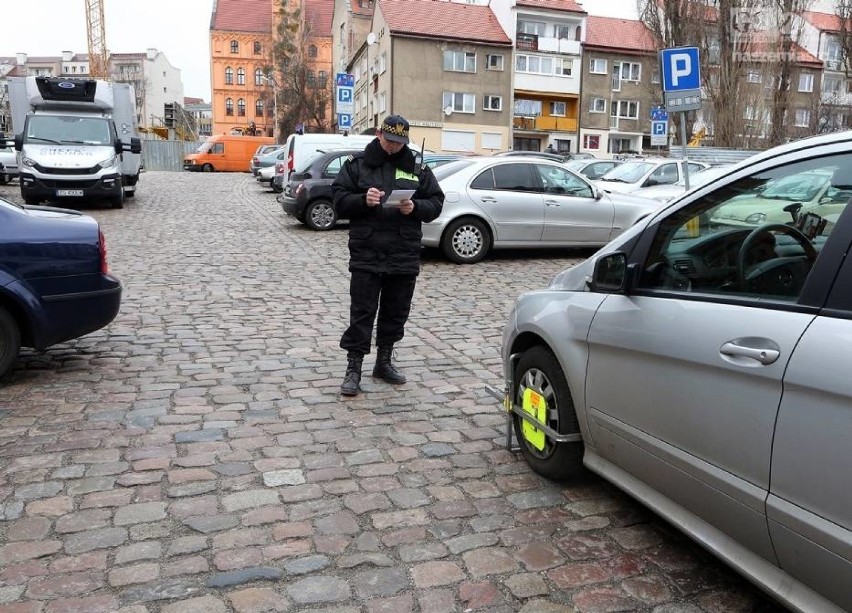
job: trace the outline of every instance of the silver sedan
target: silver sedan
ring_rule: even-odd
[[[660,206],[659,202],[627,195],[605,193],[586,179],[558,162],[537,158],[516,156],[469,158],[447,164],[433,171],[446,196],[442,214],[434,221],[423,225],[423,246],[441,248],[446,257],[457,263],[471,264],[482,260],[491,249],[543,247],[593,247],[603,245]]]

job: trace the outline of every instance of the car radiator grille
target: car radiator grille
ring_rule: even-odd
[[[88,168],[75,168],[71,169],[67,168],[56,168],[46,167],[36,164],[35,169],[42,173],[54,175],[81,175],[96,174],[101,168],[99,164]]]

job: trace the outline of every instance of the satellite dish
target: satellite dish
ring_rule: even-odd
[[[453,107],[449,105],[443,109],[443,111],[444,115],[448,117],[453,114]]]
[[[372,45],[376,43],[377,38],[375,33],[371,32],[366,36],[366,41],[368,45]]]

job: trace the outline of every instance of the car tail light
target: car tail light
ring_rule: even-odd
[[[259,163],[259,159],[257,157],[253,157],[252,159],[252,163],[256,165],[257,164]]]
[[[288,155],[287,162],[287,168],[289,172],[293,172],[294,170],[294,158],[292,153]]]
[[[99,229],[98,233],[99,253],[99,269],[102,274],[107,274],[109,270],[107,258],[107,248],[104,233]]]
[[[299,183],[295,188],[294,197],[298,197],[301,192],[305,189],[303,183]]]
[[[285,171],[285,163],[282,161],[280,161],[276,163],[275,172],[277,174],[283,174]]]

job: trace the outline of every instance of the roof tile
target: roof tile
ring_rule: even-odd
[[[517,0],[516,5],[531,8],[551,9],[553,10],[583,14],[587,14],[582,6],[572,0]]]
[[[618,18],[587,16],[586,38],[585,47],[607,48],[627,51],[649,53],[656,52],[657,46],[650,31],[641,21]]]
[[[273,0],[216,0],[214,6],[210,29],[224,31],[257,32],[267,34],[272,31],[273,15]]]

